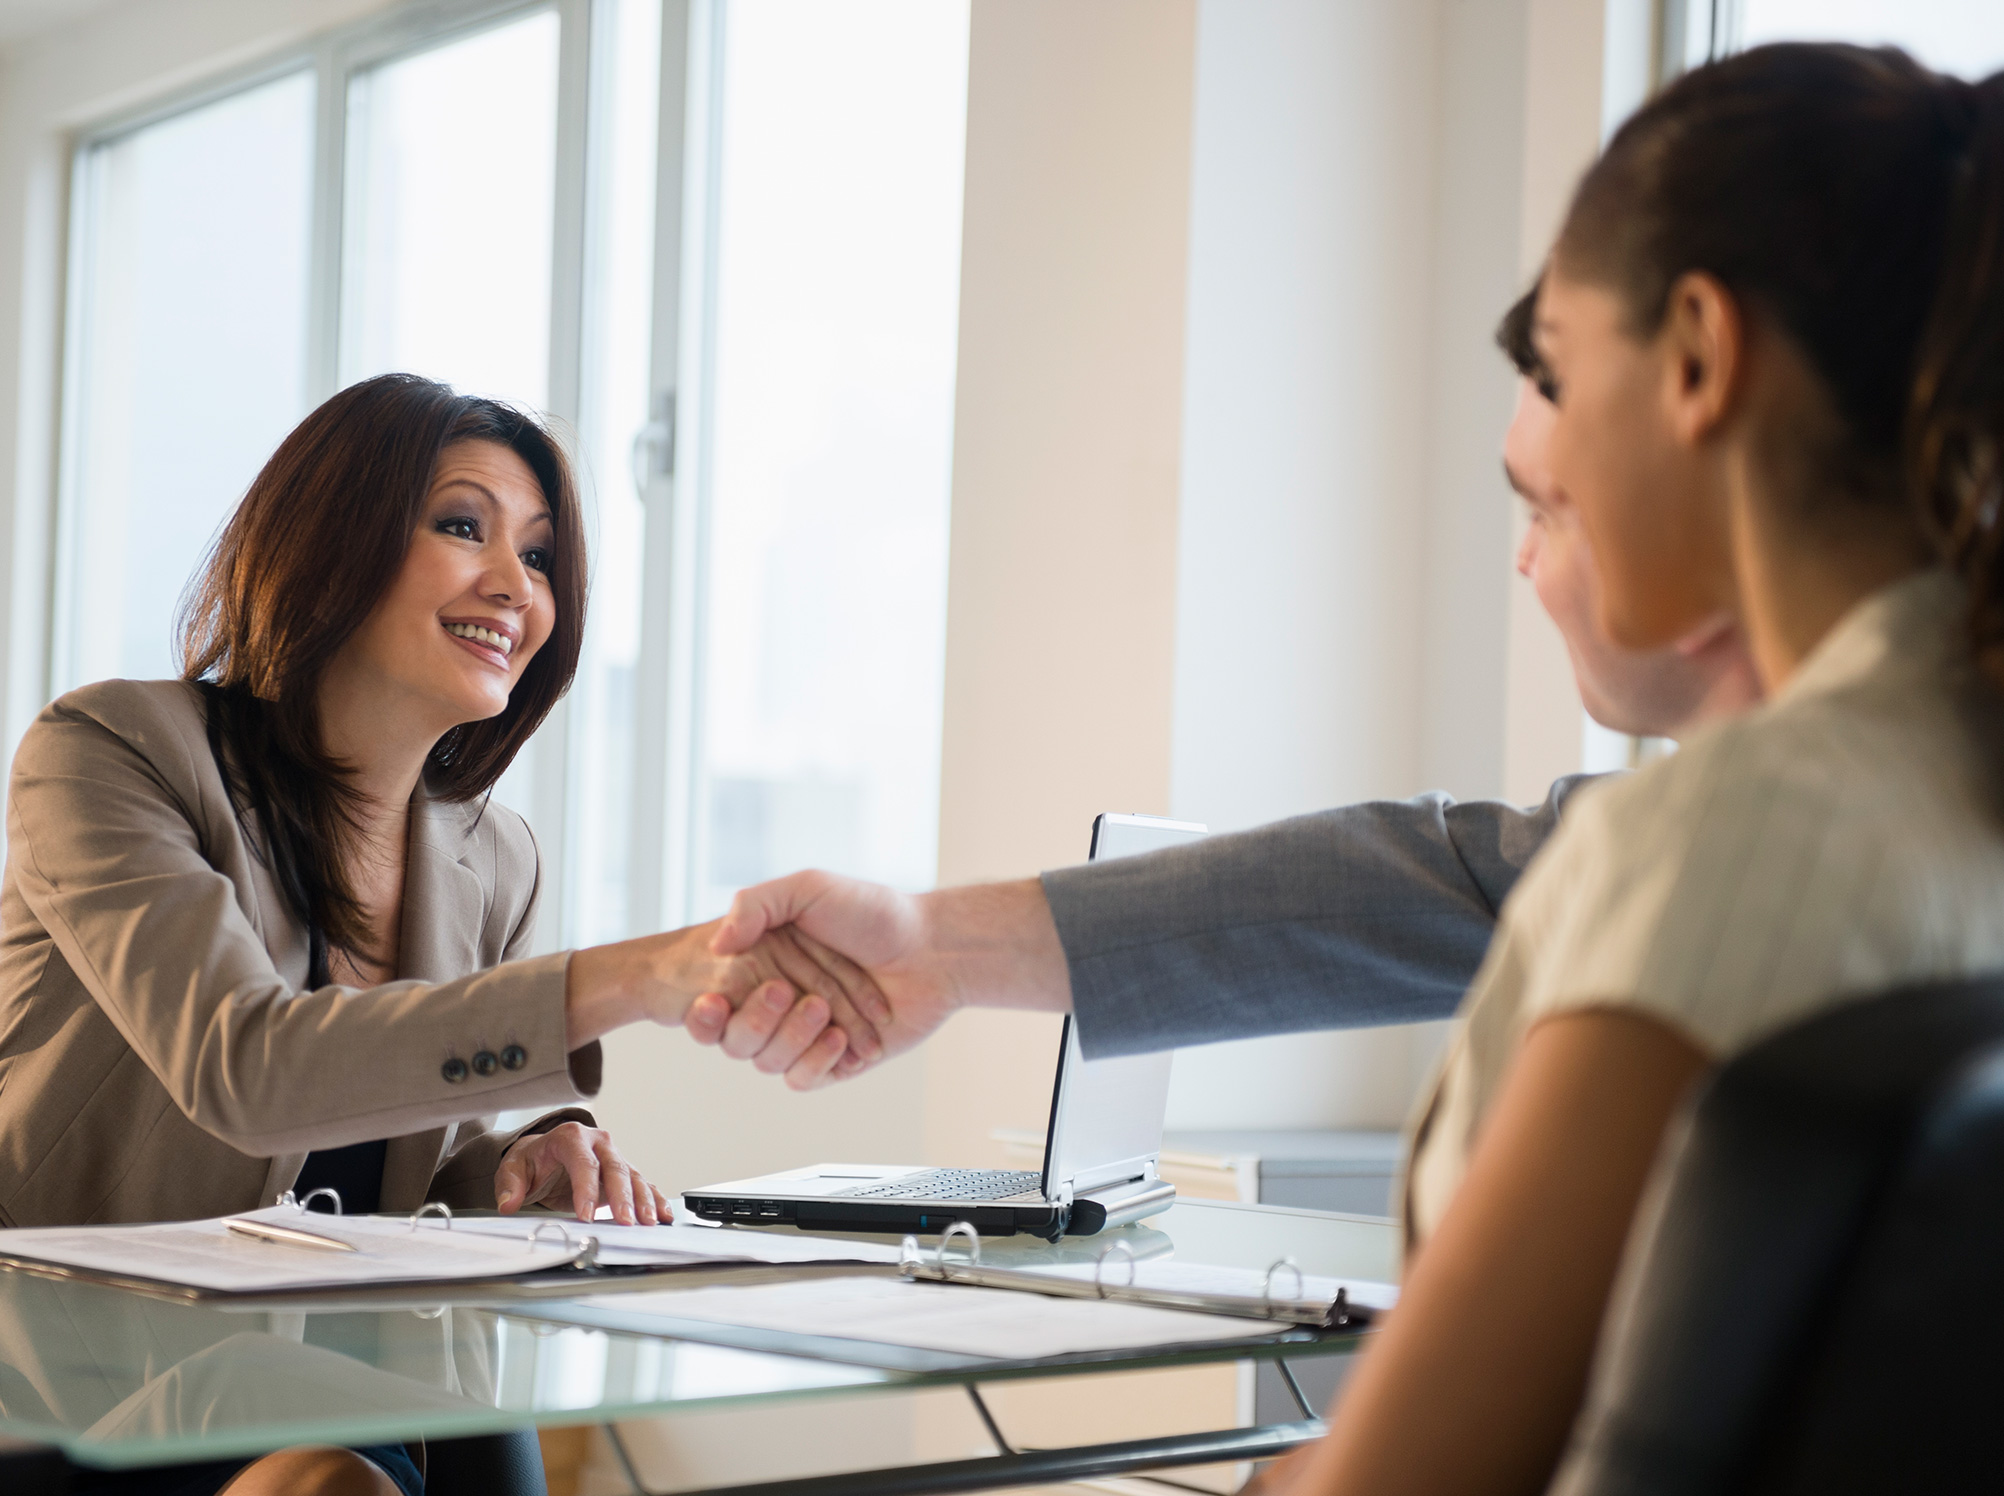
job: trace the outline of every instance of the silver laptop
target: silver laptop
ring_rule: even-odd
[[[1174,1198],[1174,1188],[1157,1177],[1172,1052],[1088,1061],[1082,1055],[1073,1022],[1067,1015],[1059,1050],[1043,1166],[1040,1171],[934,1168],[905,1165],[823,1164],[684,1192],[685,1207],[700,1218],[751,1224],[792,1224],[818,1231],[935,1232],[964,1219],[986,1236],[1028,1232],[1054,1240],[1123,1225],[1159,1211]],[[1089,858],[1097,861],[1156,850],[1204,835],[1205,826],[1151,817],[1108,813],[1095,818]]]

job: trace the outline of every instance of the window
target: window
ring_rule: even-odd
[[[348,83],[340,386],[389,370],[414,372],[539,410],[548,406],[559,28],[556,14],[545,10],[359,73]]]
[[[75,193],[78,222],[67,391],[53,678],[58,691],[104,677],[150,678],[174,674],[171,625],[179,594],[214,534],[271,450],[307,410],[307,323],[315,78],[309,70],[296,72],[102,140],[79,156]]]
[[[443,0],[333,35],[264,74],[86,136],[77,151],[51,682],[57,692],[101,677],[171,675],[174,605],[208,545],[271,450],[312,406],[343,385],[388,369],[410,370],[553,414],[561,427],[579,425],[583,216],[559,208],[582,201],[587,69],[577,65],[596,16],[608,36],[634,11],[659,11],[658,0]],[[498,787],[550,837],[542,944],[555,947],[565,935],[565,814],[571,773],[561,708]]]
[[[311,407],[351,381],[400,368],[548,412],[575,442],[592,544],[592,609],[576,686],[496,789],[535,826],[544,856],[543,948],[615,939],[717,910],[741,884],[809,862],[917,887],[934,879],[968,20],[963,0],[436,0],[389,10],[228,83],[85,133],[77,145],[52,681],[57,692],[106,675],[170,675],[173,608],[202,553],[271,449]]]
[[[339,387],[391,370],[413,372],[536,410],[549,409],[559,26],[557,14],[544,9],[359,72],[347,84]],[[562,814],[546,735],[539,733],[505,774],[496,795],[535,824]],[[561,912],[553,909],[544,934],[554,934]]]
[[[735,0],[722,15],[706,369],[699,485],[706,569],[696,665],[688,915],[719,913],[737,887],[810,864],[919,888],[935,879],[948,513],[964,142],[968,6],[931,0]]]
[[[642,646],[642,604],[648,535],[645,495],[650,430],[649,373],[653,353],[659,110],[681,111],[683,79],[661,80],[661,7],[658,0],[621,0],[596,15],[594,49],[600,55],[594,118],[600,121],[588,208],[594,273],[586,280],[586,351],[580,428],[587,480],[596,498],[591,607],[584,657],[568,703],[570,772],[562,851],[570,869],[564,923],[567,943],[586,944],[619,939],[658,927],[659,911],[635,908],[631,869],[636,847],[649,843],[635,834],[638,789],[636,691]],[[549,828],[542,828],[545,852],[558,849]],[[656,741],[646,761],[658,766],[662,753]],[[664,590],[676,584],[664,576],[655,583]]]
[[[1983,77],[2004,67],[2004,9],[1993,0],[1934,0],[1918,5],[1909,0],[1738,0],[1738,46],[1744,48],[1781,40],[1829,40],[1898,45],[1932,68],[1970,78]]]

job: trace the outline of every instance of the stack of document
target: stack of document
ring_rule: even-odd
[[[956,1226],[948,1237],[963,1236],[972,1258],[948,1258],[946,1238],[929,1257],[908,1237],[899,1252],[901,1279],[858,1276],[583,1297],[541,1311],[569,1322],[917,1371],[1041,1363],[1146,1350],[1160,1353],[1308,1338],[1313,1330],[1358,1331],[1397,1301],[1397,1287],[1384,1283],[1305,1276],[1286,1258],[1265,1272],[1168,1261],[1136,1261],[1124,1237],[1103,1248],[1097,1263],[983,1266],[978,1233]]]
[[[1265,1272],[1168,1261],[1101,1260],[1094,1264],[1032,1265],[1006,1268],[937,1257],[925,1260],[908,1253],[902,1263],[907,1277],[1058,1296],[1140,1304],[1332,1328],[1361,1328],[1397,1302],[1396,1286],[1372,1281],[1303,1276],[1290,1262],[1280,1262]]]
[[[505,1283],[560,1269],[596,1269],[615,1273],[699,1267],[896,1262],[896,1250],[883,1246],[707,1228],[590,1226],[549,1216],[445,1219],[323,1215],[283,1205],[238,1216],[186,1222],[0,1230],[0,1263],[60,1277],[85,1279],[189,1298]],[[575,1272],[580,1286],[592,1281],[592,1271]]]
[[[1307,1334],[1267,1322],[1118,1302],[1062,1299],[1011,1291],[874,1276],[599,1295],[537,1307],[535,1314],[565,1322],[906,1370],[932,1370],[1089,1357],[1096,1354],[1248,1344]]]
[[[568,1231],[586,1233],[598,1243],[593,1265],[602,1268],[646,1268],[754,1265],[783,1266],[858,1263],[894,1265],[900,1261],[900,1250],[887,1244],[795,1234],[781,1234],[708,1225],[623,1226],[602,1221],[586,1226],[566,1220]],[[453,1229],[520,1240],[535,1217],[454,1217]]]

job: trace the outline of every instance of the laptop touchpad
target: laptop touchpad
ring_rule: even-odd
[[[787,1178],[783,1187],[785,1194],[815,1196],[837,1195],[856,1187],[875,1184],[915,1172],[912,1165],[890,1166],[850,1165],[837,1164],[798,1171]]]

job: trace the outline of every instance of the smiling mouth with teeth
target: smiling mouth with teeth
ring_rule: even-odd
[[[494,648],[504,655],[512,654],[513,643],[506,635],[476,625],[460,623],[445,623],[444,627],[448,633]]]

